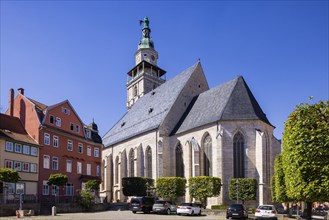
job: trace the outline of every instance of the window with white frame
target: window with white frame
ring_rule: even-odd
[[[13,143],[11,142],[6,142],[6,151],[11,151],[12,153],[13,149]]]
[[[89,145],[87,148],[87,155],[90,156],[91,156],[91,147]]]
[[[72,172],[72,161],[71,160],[67,160],[66,163],[66,172]]]
[[[66,183],[65,188],[65,194],[66,196],[70,196],[74,195],[74,187],[73,183]]]
[[[81,162],[77,162],[77,173],[80,174],[82,173],[82,163]]]
[[[100,166],[98,164],[96,167],[96,176],[100,176]]]
[[[30,172],[35,173],[37,173],[37,164],[33,163],[31,163],[30,166]]]
[[[49,187],[48,182],[49,181],[45,180],[43,182],[43,189],[42,194],[45,195],[49,195]]]
[[[59,187],[54,185],[52,185],[52,195],[58,195],[59,189]]]
[[[59,144],[59,140],[58,136],[55,136],[54,134],[53,139],[53,147],[54,147],[58,148]]]
[[[5,160],[5,168],[8,168],[13,169],[13,161],[9,160]]]
[[[84,144],[80,143],[78,145],[78,151],[81,155],[83,152],[83,145]]]
[[[14,194],[15,192],[15,183],[6,183],[7,190],[8,194]]]
[[[90,130],[86,130],[86,132],[87,138],[91,138],[91,131]]]
[[[95,146],[94,151],[94,157],[99,157],[99,148],[96,148]]]
[[[43,158],[43,168],[48,169],[50,168],[50,156],[46,155],[44,155]]]
[[[31,155],[36,156],[38,155],[38,148],[36,147],[31,147]]]
[[[78,125],[76,125],[76,132],[79,133],[80,131],[80,126]]]
[[[67,147],[68,151],[73,151],[73,141],[69,140],[68,141]]]
[[[17,171],[21,171],[21,162],[17,161],[14,161],[14,169]]]
[[[59,164],[58,157],[53,157],[52,160],[52,169],[54,170],[58,170],[59,169],[58,164]]]
[[[56,121],[56,126],[61,127],[61,118],[57,117],[56,118],[55,123]]]
[[[29,172],[30,171],[29,166],[30,168],[30,163],[23,162],[22,165],[22,171],[27,172]]]
[[[86,174],[89,175],[91,175],[91,164],[87,164],[87,170]]]
[[[25,184],[23,183],[17,183],[15,184],[16,190],[16,194],[24,194],[25,190]]]
[[[70,110],[64,107],[62,107],[62,112],[65,114],[70,115]]]
[[[22,153],[22,145],[17,143],[15,143],[15,152],[18,153]]]
[[[26,145],[23,145],[23,154],[25,154],[29,155],[30,153],[30,146]]]
[[[46,145],[50,145],[50,134],[46,133],[44,133],[44,144]]]

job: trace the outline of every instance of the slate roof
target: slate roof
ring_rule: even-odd
[[[28,134],[24,128],[19,118],[7,115],[0,113],[0,137],[5,138],[7,138],[26,143],[29,143],[34,145],[38,145],[36,141],[31,137]]]
[[[173,104],[196,68],[199,63],[196,64],[182,72],[170,80],[166,81],[166,82],[150,92],[146,94],[137,101],[132,107],[103,137],[103,143],[105,147],[109,146],[132,137],[157,128],[159,127],[167,115]]]
[[[240,76],[234,79],[202,93],[193,100],[177,126],[174,130],[171,135],[187,131],[191,129],[221,120],[243,120],[250,119],[261,120],[266,123],[270,124],[267,118],[254,97],[242,76]]]

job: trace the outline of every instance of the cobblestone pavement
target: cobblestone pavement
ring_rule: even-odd
[[[202,214],[201,216],[179,216],[175,214],[167,215],[146,214],[140,213],[133,214],[131,211],[102,211],[104,212],[84,213],[60,213],[55,216],[40,216],[22,217],[19,219],[30,220],[68,220],[74,220],[78,219],[80,220],[87,219],[91,219],[95,220],[102,219],[124,220],[147,219],[162,220],[160,219],[177,220],[181,219],[184,220],[190,219],[197,220],[197,219],[204,220],[224,220],[225,216],[218,216]],[[14,216],[9,217],[0,217],[0,220],[9,220],[18,219]]]

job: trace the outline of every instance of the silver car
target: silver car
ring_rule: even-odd
[[[255,213],[255,218],[256,220],[265,219],[270,219],[277,220],[277,213],[276,209],[274,205],[259,205],[256,210]]]
[[[174,203],[170,201],[158,200],[153,205],[153,213],[161,213],[170,215],[173,212],[177,212],[177,208],[176,205],[172,204]]]

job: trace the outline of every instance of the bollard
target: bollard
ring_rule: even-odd
[[[57,212],[56,214],[56,206],[53,206],[52,209],[52,216],[56,216]]]

